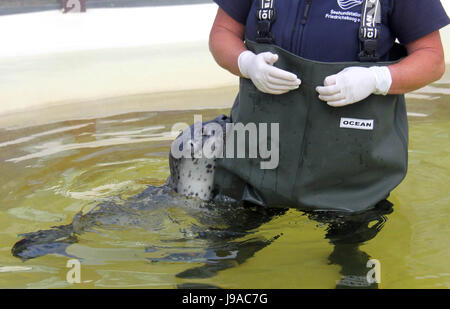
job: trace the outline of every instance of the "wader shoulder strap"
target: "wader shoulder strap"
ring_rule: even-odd
[[[271,27],[275,20],[276,19],[274,7],[274,0],[257,0],[259,4],[257,11],[257,20],[258,18],[257,28],[256,43],[262,43],[273,44],[274,42],[273,36],[271,32]]]
[[[359,32],[360,48],[359,58],[361,62],[374,62],[379,61],[379,57],[376,50],[380,34],[381,27],[379,26],[381,22],[381,6],[379,0],[364,0],[362,8],[361,23]]]

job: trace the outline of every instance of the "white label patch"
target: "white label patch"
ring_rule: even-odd
[[[360,129],[361,130],[373,130],[374,128],[374,120],[361,119],[349,118],[341,118],[340,124],[340,128]]]

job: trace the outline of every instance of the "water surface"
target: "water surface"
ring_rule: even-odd
[[[448,76],[439,82],[408,96],[410,130],[409,171],[406,179],[390,196],[389,201],[370,213],[348,219],[308,214],[295,210],[268,212],[252,209],[209,208],[192,201],[185,203],[171,202],[153,209],[154,201],[146,204],[144,199],[129,199],[149,187],[163,185],[169,173],[167,155],[172,137],[169,130],[175,122],[192,122],[194,113],[201,113],[206,120],[229,110],[175,111],[137,111],[37,124],[24,124],[3,126],[0,133],[0,288],[107,288],[124,287],[160,288],[195,287],[246,288],[324,288],[347,287],[412,288],[450,288],[449,213],[450,198],[448,192],[450,157],[449,133],[450,129],[450,80]],[[77,235],[77,241],[65,247],[61,254],[49,254],[24,261],[11,255],[11,247],[21,239],[18,234],[43,230],[70,223],[80,210],[86,214],[100,203],[110,203],[124,212],[128,221],[102,223]],[[363,285],[360,280],[369,270],[366,265],[371,258],[381,262],[381,284],[368,286]],[[82,283],[74,286],[66,282],[66,263],[72,256],[81,260]],[[183,94],[177,99],[183,102]]]

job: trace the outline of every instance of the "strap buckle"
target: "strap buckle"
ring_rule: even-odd
[[[379,61],[380,58],[377,53],[377,44],[380,36],[381,28],[379,25],[381,21],[381,9],[380,0],[365,0],[363,4],[361,18],[361,23],[358,36],[359,37],[360,45],[359,60],[363,62],[374,62]]]
[[[259,7],[256,13],[256,17],[258,21],[257,23],[256,36],[256,42],[259,43],[274,44],[274,38],[271,32],[271,25],[275,22],[276,18],[276,12],[274,8],[274,0],[259,0]]]
[[[367,62],[375,62],[379,61],[379,56],[378,56],[376,51],[377,47],[377,39],[373,40],[367,39],[361,42],[361,51],[359,54],[360,61]]]
[[[257,27],[256,40],[257,43],[266,43],[270,44],[274,42],[274,39],[271,33],[271,21],[267,20],[260,20],[258,23]]]

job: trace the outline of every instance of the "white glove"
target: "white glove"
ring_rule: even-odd
[[[243,52],[239,55],[238,62],[239,69],[242,75],[247,78],[250,78],[258,90],[265,93],[274,94],[282,94],[298,88],[301,82],[295,74],[282,70],[273,66],[273,65],[278,59],[278,55],[268,52],[261,53],[257,55],[248,50]]]
[[[369,68],[359,67],[349,67],[334,75],[328,76],[324,82],[324,86],[315,88],[319,95],[319,99],[326,101],[328,105],[335,107],[339,107],[351,104],[363,100],[373,93],[375,94],[386,95],[391,87],[392,81],[390,71],[387,66],[378,67],[374,66]]]

